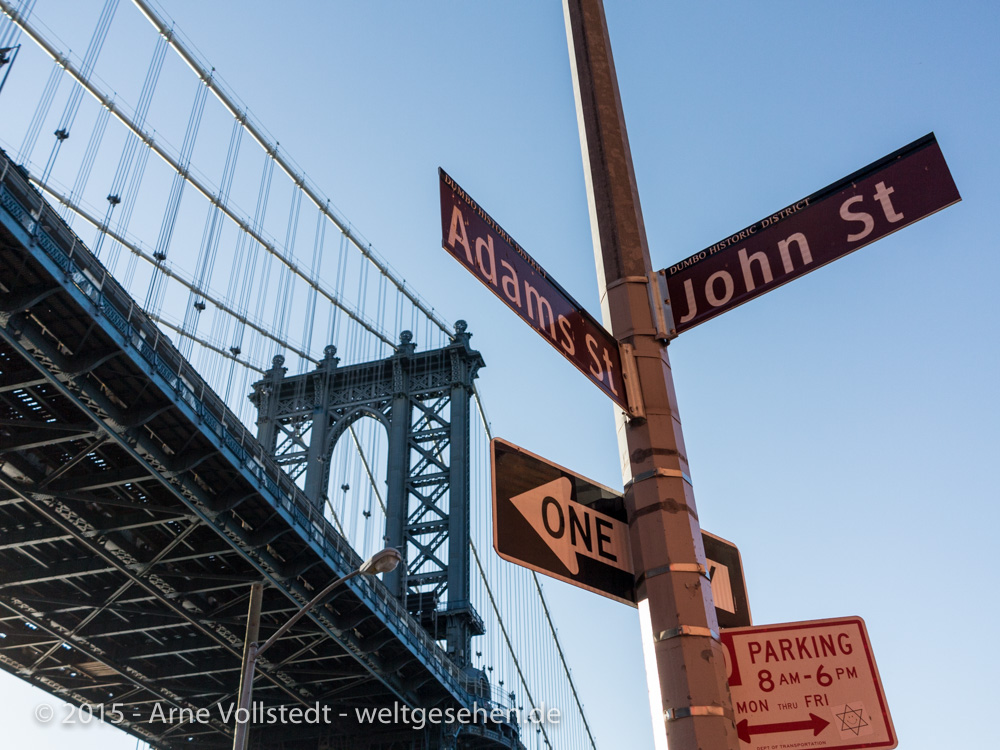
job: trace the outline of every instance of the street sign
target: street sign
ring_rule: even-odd
[[[544,574],[625,603],[636,605],[626,516],[621,494],[495,437],[491,442],[494,533],[494,548],[502,558]]]
[[[491,441],[494,532],[494,547],[499,555],[509,561],[634,606],[636,602],[626,511],[622,494],[566,469],[499,438]],[[733,543],[702,531],[707,566],[720,627],[751,625],[750,612],[739,552]]]
[[[706,561],[719,628],[730,628],[748,626],[752,623],[741,559],[738,549],[733,543],[702,530],[702,538],[706,557]]]
[[[769,750],[782,747],[851,748],[896,748],[897,741],[863,620],[857,617],[730,629],[720,633],[726,649],[727,672],[741,747],[747,750]]]
[[[658,272],[665,278],[674,336],[961,200],[938,144],[932,133],[814,194],[775,213],[680,262]]]
[[[442,245],[447,251],[615,402],[628,411],[620,351],[616,339],[557,283],[544,269],[445,172],[439,168],[442,217]]]

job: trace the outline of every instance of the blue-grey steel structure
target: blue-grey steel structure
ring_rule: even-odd
[[[368,415],[386,426],[388,445],[385,542],[404,552],[405,564],[385,576],[385,585],[436,639],[445,639],[450,657],[463,666],[471,665],[471,637],[484,634],[482,621],[470,602],[469,429],[473,381],[484,360],[470,346],[465,321],[458,321],[451,345],[418,353],[409,331],[404,331],[394,355],[384,360],[341,367],[332,345],[314,372],[288,377],[279,355],[263,380],[255,383],[251,399],[258,409],[258,441],[293,476],[304,476],[305,493],[317,508],[322,509],[327,498],[335,443],[357,419]]]
[[[72,703],[89,705],[155,747],[227,747],[232,725],[223,718],[237,691],[249,582],[265,580],[261,634],[276,627],[328,582],[356,568],[362,560],[324,518],[318,506],[276,462],[269,449],[282,415],[255,389],[262,406],[264,447],[227,408],[4,154],[0,163],[0,666]],[[467,602],[468,568],[454,542],[468,510],[454,499],[445,505],[444,477],[467,477],[462,432],[468,425],[468,391],[480,360],[461,329],[447,348],[418,354],[404,341],[393,358],[364,367],[382,367],[392,386],[382,406],[356,405],[382,414],[399,453],[389,475],[389,538],[418,551],[401,576],[388,582],[355,577],[277,644],[260,667],[254,695],[263,708],[328,706],[327,722],[259,726],[252,733],[254,747],[384,750],[391,748],[522,748],[514,721],[492,721],[424,726],[357,722],[356,708],[493,706],[482,675],[468,666],[467,643],[478,621]],[[312,401],[326,435],[316,446],[317,463],[353,409],[340,397]],[[446,591],[445,632],[428,632],[411,596]],[[352,367],[337,368],[332,350],[318,372],[318,380],[333,388]],[[451,534],[447,565],[440,559],[435,534]],[[429,375],[447,381],[428,391],[416,382]],[[444,439],[449,442],[450,464],[439,462]],[[275,369],[269,382],[296,382]],[[392,430],[407,434],[405,451],[393,437]],[[325,479],[309,477],[306,484],[323,489]],[[206,720],[183,719],[206,708]],[[448,403],[448,419],[434,404]],[[451,654],[438,645],[445,637]]]

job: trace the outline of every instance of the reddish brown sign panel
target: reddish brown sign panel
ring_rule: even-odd
[[[628,410],[618,343],[610,333],[586,311],[496,222],[443,170],[439,170],[441,197],[443,247],[527,323],[619,405]]]
[[[627,518],[621,494],[499,438],[491,440],[494,546],[501,558],[571,584],[635,606],[635,584],[629,545]]]
[[[680,333],[961,200],[933,133],[676,264],[659,272],[666,278],[675,331]]]

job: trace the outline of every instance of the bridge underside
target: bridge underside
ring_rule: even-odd
[[[158,748],[231,746],[231,710],[238,684],[250,582],[265,580],[260,636],[266,637],[328,582],[356,568],[360,560],[252,438],[43,201],[16,174],[6,174],[0,212],[0,667],[69,702],[88,706]],[[274,646],[258,669],[253,698],[262,709],[325,707],[322,722],[260,726],[251,732],[253,747],[353,749],[521,747],[511,724],[415,730],[395,723],[359,724],[354,709],[467,706],[477,690],[378,580],[355,578]]]

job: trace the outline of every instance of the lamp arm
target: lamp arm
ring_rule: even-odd
[[[337,587],[349,579],[361,574],[361,570],[355,570],[331,583],[298,611],[260,646],[255,651],[255,660],[317,605],[322,601]]]

